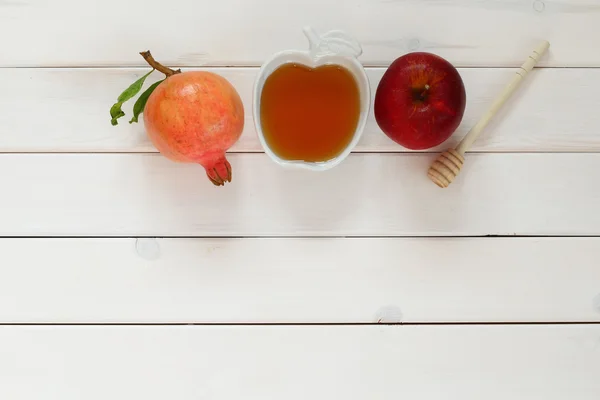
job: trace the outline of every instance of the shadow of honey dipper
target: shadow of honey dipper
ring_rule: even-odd
[[[428,171],[428,177],[437,185],[442,188],[448,187],[460,172],[464,162],[464,155],[475,141],[485,127],[502,106],[519,86],[529,72],[533,69],[535,65],[548,49],[550,45],[548,41],[543,41],[539,45],[531,54],[515,74],[512,80],[497,97],[494,101],[492,105],[487,111],[465,136],[455,149],[450,149],[442,153],[431,165]]]

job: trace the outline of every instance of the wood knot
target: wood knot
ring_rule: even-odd
[[[428,172],[428,176],[430,180],[440,187],[445,188],[449,186],[458,174],[459,174],[464,162],[464,157],[458,153],[455,149],[450,149],[447,151],[442,153],[431,166]]]

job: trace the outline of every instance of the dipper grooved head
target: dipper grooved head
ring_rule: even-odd
[[[454,149],[449,149],[441,154],[431,166],[428,172],[428,177],[437,185],[442,188],[448,187],[460,172],[464,162],[464,157]]]

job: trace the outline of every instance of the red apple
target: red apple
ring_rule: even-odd
[[[400,145],[413,150],[421,150],[437,146],[449,138],[459,125],[464,113],[466,102],[466,94],[462,78],[454,66],[444,59],[434,54],[422,52],[413,52],[400,57],[393,62],[384,74],[378,86],[375,97],[374,110],[376,121],[385,134]]]

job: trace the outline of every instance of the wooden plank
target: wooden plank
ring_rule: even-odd
[[[305,399],[309,398],[378,399],[397,399],[399,394],[417,400],[453,399],[476,400],[532,399],[559,400],[570,398],[581,400],[597,400],[600,396],[600,325],[561,326],[286,326],[222,326],[218,327],[186,326],[122,327],[0,326],[0,397],[13,400],[30,400],[44,398],[103,400],[108,398],[161,400],[171,398],[186,400],[209,399]]]
[[[600,154],[470,154],[458,180],[448,189],[440,189],[425,177],[427,169],[436,154],[364,154],[351,156],[341,165],[325,173],[285,169],[276,165],[264,154],[238,154],[229,156],[233,170],[233,182],[223,187],[215,187],[208,180],[203,169],[197,165],[174,163],[159,155],[7,155],[0,156],[0,171],[5,171],[0,199],[0,236],[312,236],[541,235],[600,235],[600,188],[594,182],[600,180]]]
[[[326,239],[0,239],[2,266],[0,273],[0,323],[303,323],[558,322],[600,322],[600,271],[597,260],[600,238],[442,238],[388,239],[384,238]]]
[[[143,123],[130,125],[126,122],[130,118],[132,103],[123,108],[128,114],[116,128],[109,125],[108,109],[119,93],[146,71],[139,69],[6,69],[0,76],[0,86],[5,94],[0,99],[0,152],[152,152],[156,151],[145,135]],[[596,134],[600,127],[600,97],[588,87],[600,85],[600,69],[543,69],[534,71],[524,86],[493,121],[475,144],[473,151],[495,152],[600,151],[600,136]],[[468,95],[468,104],[463,122],[452,138],[435,150],[445,149],[456,144],[476,122],[489,106],[493,98],[512,77],[514,69],[461,69]],[[258,152],[263,150],[257,138],[252,117],[252,89],[257,68],[216,68],[211,70],[224,76],[234,84],[243,99],[246,112],[245,132],[239,142],[231,149],[235,152]],[[355,150],[359,152],[401,152],[407,150],[388,139],[381,131],[371,114],[362,140]],[[368,74],[374,93],[384,70],[380,68],[370,68]],[[150,80],[160,79],[157,72]]]
[[[180,0],[172,8],[159,1],[133,0],[123,3],[118,0],[83,2],[76,0],[59,0],[49,3],[43,0],[13,0],[0,2],[0,37],[18,38],[4,42],[1,66],[139,65],[143,62],[137,53],[150,47],[160,59],[168,63],[182,65],[258,65],[275,52],[292,48],[306,49],[307,44],[301,30],[306,23],[320,30],[343,29],[355,36],[364,46],[363,61],[370,65],[386,64],[401,54],[418,50],[435,52],[461,66],[518,66],[540,39],[548,39],[552,44],[550,57],[542,64],[556,66],[600,66],[600,54],[597,50],[599,4],[594,0],[479,1],[475,0],[429,1],[412,0],[408,1],[345,0],[343,8],[337,0],[296,0],[283,2],[274,0],[223,0],[218,2],[206,0]]]

